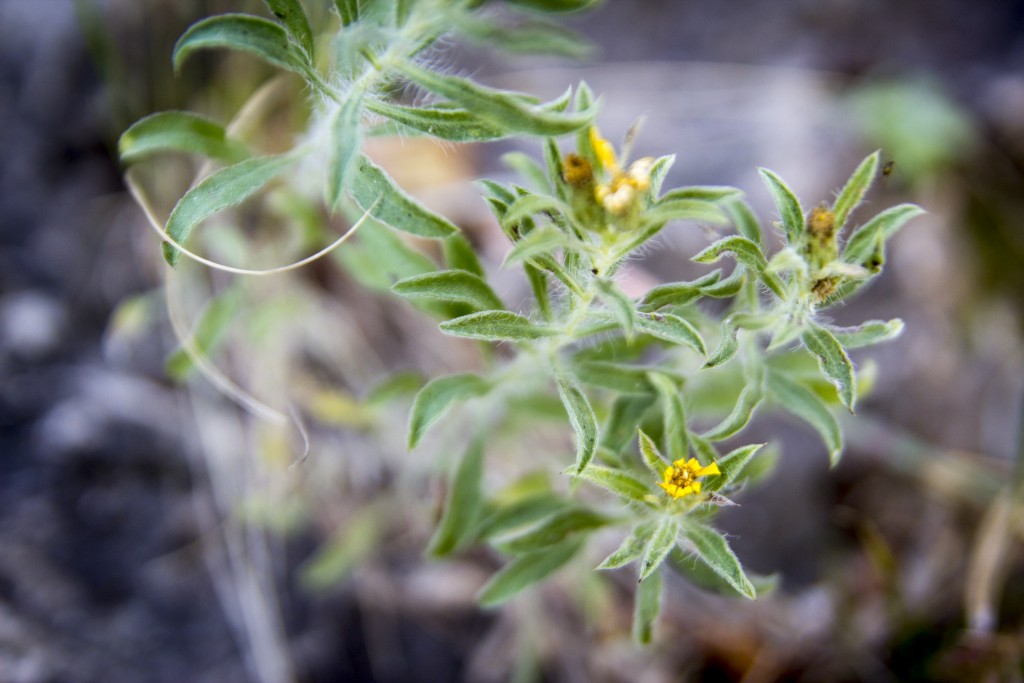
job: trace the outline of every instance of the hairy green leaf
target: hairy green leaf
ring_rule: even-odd
[[[705,486],[706,490],[712,492],[721,490],[736,480],[753,457],[765,444],[752,444],[735,449],[716,461],[719,466],[721,474],[709,480]]]
[[[883,244],[910,220],[925,213],[923,209],[913,204],[900,204],[882,212],[867,223],[855,230],[850,236],[845,246],[842,257],[845,262],[867,267],[871,270],[871,262],[879,242]]]
[[[423,107],[412,107],[372,99],[365,101],[367,109],[396,123],[441,139],[457,142],[480,142],[504,139],[510,135],[511,131],[493,123],[482,119],[472,112],[465,109],[445,106]],[[386,132],[400,132],[400,128],[396,130],[385,128]]]
[[[843,347],[831,332],[819,326],[813,324],[806,328],[801,337],[806,347],[816,358],[822,371],[837,388],[841,401],[853,414],[856,397],[856,384],[855,375],[852,363]]]
[[[775,204],[780,214],[788,244],[795,246],[799,244],[805,228],[804,223],[804,213],[796,196],[780,177],[770,170],[761,167],[759,172],[770,193]]]
[[[579,539],[516,557],[492,577],[477,596],[478,602],[486,608],[501,604],[530,586],[548,577],[570,561],[583,545],[584,539]]]
[[[576,456],[576,470],[577,474],[581,473],[590,462],[597,448],[598,436],[598,423],[592,407],[584,394],[575,384],[565,377],[561,377],[558,381],[559,395],[565,408],[575,435],[577,451]]]
[[[645,550],[644,556],[639,574],[639,582],[642,582],[655,572],[675,546],[680,527],[674,518],[666,517],[659,520]]]
[[[202,356],[207,356],[214,351],[223,339],[233,318],[241,303],[239,291],[233,288],[216,296],[203,308],[191,337],[191,344]],[[179,348],[169,356],[165,364],[165,371],[169,377],[179,382],[185,380],[194,369],[192,356],[183,348]]]
[[[351,94],[341,105],[332,118],[327,180],[327,204],[332,211],[337,211],[343,197],[348,172],[360,148],[360,121],[362,98]]]
[[[473,440],[458,466],[440,522],[428,546],[428,553],[435,557],[442,557],[460,549],[473,539],[474,532],[480,520],[482,508],[482,484],[484,460],[484,447],[483,440],[478,438]]]
[[[661,601],[663,589],[662,577],[660,572],[655,572],[639,584],[636,591],[632,628],[632,634],[635,641],[640,644],[645,645],[649,644],[653,638],[654,626],[661,609]]]
[[[588,533],[607,525],[614,520],[606,515],[582,506],[575,506],[557,511],[532,528],[507,540],[494,544],[499,551],[509,554],[520,554],[532,552],[541,548],[562,543],[572,536],[579,533]]]
[[[747,425],[764,396],[764,392],[760,383],[754,382],[746,384],[741,392],[737,402],[730,414],[717,425],[701,436],[710,441],[718,441],[726,439],[738,433]]]
[[[683,306],[701,297],[705,287],[718,283],[721,273],[719,269],[690,282],[679,282],[663,284],[655,287],[648,291],[641,301],[642,309],[648,312],[652,312],[666,306]]]
[[[408,446],[410,450],[415,448],[431,425],[446,413],[454,402],[485,394],[491,387],[488,381],[476,375],[467,373],[444,376],[429,381],[416,395],[410,415],[408,431]]]
[[[349,191],[356,203],[365,211],[369,211],[374,218],[398,230],[422,237],[433,238],[443,238],[458,232],[458,228],[449,221],[426,208],[399,188],[389,176],[364,155],[359,154],[350,173]]]
[[[394,292],[406,298],[434,301],[459,302],[468,304],[479,310],[497,310],[504,309],[504,305],[486,282],[478,276],[463,270],[446,270],[423,274],[400,280],[392,287]]]
[[[462,270],[482,278],[486,278],[485,272],[474,247],[463,233],[456,233],[444,239],[443,246],[445,261],[451,269]]]
[[[171,212],[165,230],[177,243],[182,244],[186,241],[196,225],[214,214],[239,204],[257,192],[294,162],[296,158],[292,155],[285,155],[251,158],[221,169],[207,177],[182,197]],[[172,266],[176,265],[180,256],[179,250],[170,243],[165,243],[162,248],[165,259]]]
[[[482,311],[457,318],[441,323],[440,328],[444,333],[454,336],[497,342],[505,341],[514,342],[536,339],[554,335],[555,331],[548,327],[535,324],[523,316],[509,311]]]
[[[310,61],[314,55],[314,44],[312,31],[304,10],[299,0],[263,0],[271,11],[282,23],[291,37],[304,51]]]
[[[756,590],[745,574],[738,560],[723,537],[713,529],[691,520],[687,520],[683,526],[682,532],[702,560],[717,574],[726,581],[741,594],[751,599],[756,598]]]
[[[734,199],[742,195],[742,191],[736,188],[725,186],[688,186],[671,190],[662,195],[656,203],[655,207],[673,203],[680,200],[698,200],[715,203],[725,200]]]
[[[643,501],[650,493],[648,486],[631,475],[621,470],[591,463],[577,475],[581,478],[603,488],[623,498],[635,501]],[[570,474],[573,468],[569,468]]]
[[[781,298],[785,298],[785,290],[783,285],[773,273],[767,271],[767,262],[759,246],[748,238],[741,236],[730,236],[717,241],[694,256],[691,260],[701,263],[712,263],[718,260],[726,253],[732,253],[738,262],[757,273],[767,286],[777,295]]]
[[[688,432],[684,407],[679,389],[673,381],[661,373],[654,372],[650,374],[651,383],[657,388],[662,404],[664,445],[669,455],[669,460],[677,460],[685,457],[689,449],[688,440]]]
[[[654,368],[597,360],[581,360],[573,363],[571,367],[574,375],[584,384],[613,390],[621,394],[643,395],[651,392],[652,388],[647,374]]]
[[[341,19],[342,25],[346,27],[358,21],[360,12],[359,10],[360,0],[334,0],[335,7]]]
[[[839,424],[826,405],[815,393],[776,372],[769,372],[768,377],[768,387],[779,406],[807,422],[818,431],[828,449],[831,464],[835,465],[838,461],[843,447],[842,434]]]
[[[874,179],[877,172],[880,154],[877,150],[861,162],[839,194],[833,205],[833,211],[835,215],[835,224],[837,233],[843,228],[849,215],[861,201]]]
[[[872,320],[857,326],[841,328],[835,327],[829,329],[841,346],[847,349],[864,347],[891,340],[900,336],[904,328],[904,322],[899,319],[892,319],[888,321]]]
[[[166,111],[150,115],[138,121],[123,133],[118,143],[119,153],[122,162],[131,163],[155,153],[167,151],[195,153],[211,158],[228,162],[238,162],[250,155],[244,144],[227,138],[223,126],[191,112],[177,111]]]
[[[609,308],[618,324],[622,327],[627,339],[632,339],[634,333],[636,314],[633,302],[614,282],[603,278],[596,278],[595,283],[597,287],[598,296]]]
[[[560,496],[547,492],[539,492],[491,506],[478,531],[479,538],[485,540],[504,535],[534,524],[558,511],[566,508],[566,501]]]
[[[227,48],[248,52],[278,67],[304,75],[308,69],[306,56],[288,38],[286,30],[272,21],[248,14],[221,14],[199,21],[189,27],[176,43],[173,52],[173,64],[176,71],[180,68],[186,59],[198,49]]]
[[[655,443],[642,429],[638,429],[638,439],[641,457],[644,463],[655,477],[661,478],[668,463],[658,449]]]
[[[564,135],[589,124],[595,115],[595,110],[573,113],[552,112],[541,106],[530,106],[516,93],[487,88],[462,78],[436,73],[407,62],[399,64],[397,68],[403,75],[424,88],[453,101],[485,120],[508,130],[535,135],[548,136]]]
[[[625,538],[620,546],[595,568],[599,570],[610,570],[624,566],[638,559],[643,553],[655,528],[650,522],[639,525]]]
[[[676,315],[659,313],[641,313],[636,316],[637,328],[644,333],[671,343],[688,346],[702,355],[707,355],[706,347],[700,334],[692,324]]]
[[[759,222],[749,204],[741,198],[729,199],[725,204],[726,210],[740,234],[751,241],[760,248],[763,248],[763,236]]]

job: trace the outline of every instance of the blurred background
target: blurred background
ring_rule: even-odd
[[[781,455],[777,473],[720,518],[745,567],[779,577],[778,589],[751,604],[670,581],[657,644],[643,651],[629,642],[632,574],[556,582],[496,612],[479,611],[471,598],[500,560],[482,551],[437,565],[421,555],[439,504],[438,477],[461,444],[450,434],[410,457],[403,447],[408,381],[466,367],[464,349],[444,342],[429,320],[381,293],[373,273],[357,267],[374,245],[356,241],[337,258],[285,278],[242,283],[190,266],[165,281],[157,241],[123,184],[115,143],[128,124],[153,111],[191,108],[226,122],[271,73],[247,57],[205,54],[175,77],[169,63],[174,40],[192,21],[215,12],[265,10],[257,0],[0,0],[0,622],[0,683],[236,681],[1024,681],[1024,512],[1019,495],[1024,457],[1024,2],[789,0],[784,1],[614,0],[567,21],[598,46],[587,61],[498,56],[471,46],[447,44],[437,58],[486,82],[551,96],[583,78],[604,98],[600,127],[614,141],[640,116],[647,117],[634,155],[679,155],[670,183],[737,185],[767,220],[775,217],[755,168],[768,166],[788,180],[807,207],[829,199],[864,155],[879,148],[891,166],[860,215],[908,200],[928,210],[895,239],[886,273],[867,293],[828,314],[841,323],[899,316],[908,324],[902,338],[854,358],[875,389],[845,426],[848,448],[835,470],[814,433],[780,415],[762,415],[747,429],[752,440],[773,440]],[[469,180],[483,174],[510,181],[499,155],[531,146],[439,147],[408,141],[372,149],[406,186],[465,228],[496,270],[506,246]],[[708,242],[701,231],[676,231],[624,274],[638,286],[694,275],[687,258]],[[240,410],[178,351],[172,327],[199,320],[198,338],[224,379],[261,402],[264,421]],[[279,266],[278,242],[257,247],[214,225],[204,251],[239,265]],[[261,205],[299,252],[322,239],[324,227],[297,206]],[[155,206],[168,210],[196,170],[183,159],[148,172]],[[303,96],[289,85],[266,121],[268,147],[288,145],[287,132],[303,118]],[[552,423],[524,428],[524,448],[564,444],[565,431]],[[311,440],[309,455],[289,423],[291,406],[301,406]],[[374,393],[383,376],[409,371]]]

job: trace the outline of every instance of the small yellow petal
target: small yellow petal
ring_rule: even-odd
[[[679,490],[675,497],[680,498],[695,493],[693,485],[688,485]]]
[[[676,468],[680,469],[684,469],[686,466],[686,461],[685,457],[680,459],[673,462],[673,464]]]
[[[674,475],[675,471],[673,467],[669,466],[664,470],[663,475],[664,480],[667,482],[671,481]]]
[[[602,138],[597,127],[592,126],[589,131],[590,142],[598,160],[605,169],[611,171],[619,170],[616,156],[613,146],[606,139]]]
[[[709,465],[700,469],[700,471],[696,474],[699,476],[720,475],[721,473],[717,463],[713,463]]]
[[[692,490],[693,488],[694,493],[700,493],[701,489],[701,485],[702,486],[700,482],[694,482],[691,484]]]

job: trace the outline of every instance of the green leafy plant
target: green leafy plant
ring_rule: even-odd
[[[427,53],[448,32],[506,49],[582,55],[587,44],[542,16],[582,8],[589,2],[508,1],[500,14],[491,11],[496,2],[424,0],[337,0],[315,31],[299,0],[265,0],[275,20],[244,14],[218,15],[196,23],[179,39],[172,59],[177,69],[199,50],[225,48],[243,51],[301,78],[314,104],[305,129],[291,148],[267,154],[212,120],[181,110],[155,114],[134,124],[119,141],[123,160],[131,163],[168,151],[202,155],[209,161],[200,179],[158,224],[168,265],[177,266],[183,253],[209,264],[189,247],[206,220],[280,185],[307,195],[313,178],[327,213],[347,218],[349,231],[299,266],[339,246],[359,229],[358,257],[341,261],[366,283],[389,290],[438,320],[443,334],[478,341],[480,371],[435,377],[417,390],[408,420],[408,447],[415,450],[455,406],[466,402],[479,407],[428,553],[441,558],[474,545],[488,545],[509,560],[479,592],[481,605],[498,605],[559,570],[588,548],[598,532],[616,531],[623,540],[596,568],[611,571],[635,563],[638,581],[634,634],[643,643],[652,638],[666,568],[682,573],[701,585],[752,599],[768,580],[746,574],[713,519],[745,486],[769,472],[774,459],[760,443],[730,447],[759,410],[769,406],[793,413],[819,432],[833,464],[842,452],[842,434],[833,410],[840,405],[853,413],[859,384],[848,351],[894,338],[903,329],[900,320],[870,321],[853,328],[834,327],[822,311],[852,295],[884,269],[886,241],[921,210],[909,204],[894,207],[851,229],[851,217],[878,173],[879,153],[866,157],[833,201],[806,211],[786,183],[767,168],[760,171],[779,213],[780,248],[736,188],[715,186],[662,187],[675,156],[626,161],[594,126],[599,103],[584,82],[549,103],[520,92],[498,90],[431,68]],[[456,225],[411,197],[362,150],[365,139],[392,135],[426,136],[456,143],[491,141],[515,136],[538,138],[544,164],[515,153],[508,162],[523,174],[523,185],[480,180],[480,187],[510,245],[501,268],[522,271],[533,299],[510,309],[492,278],[495,268],[483,262]],[[485,487],[488,460],[502,451],[503,425],[532,420],[529,405],[551,405],[555,396],[573,436],[575,455],[556,450],[544,457],[548,473],[562,473],[565,486],[531,475]],[[721,237],[691,258],[700,265],[735,260],[730,272],[714,269],[697,279],[657,285],[638,298],[625,293],[616,277],[623,264],[680,223],[713,226]],[[401,233],[440,243],[440,262],[409,245]],[[189,356],[207,349],[223,328],[221,316],[206,323],[209,340],[197,339]],[[400,97],[407,85],[434,97],[426,104],[410,105]],[[700,306],[705,299],[722,300],[714,309]],[[178,357],[179,375],[190,367]]]

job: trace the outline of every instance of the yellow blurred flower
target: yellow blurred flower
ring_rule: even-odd
[[[688,460],[680,459],[665,469],[662,482],[658,482],[659,486],[671,496],[676,499],[690,495],[700,493],[702,484],[696,480],[700,477],[717,475],[721,474],[717,464],[713,463],[703,467],[695,457]]]
[[[646,157],[638,160],[630,165],[625,172],[620,165],[612,144],[601,136],[599,130],[592,126],[589,131],[590,142],[598,161],[606,173],[609,179],[607,183],[596,185],[594,192],[595,199],[610,213],[619,216],[626,214],[635,203],[636,199],[650,188],[650,171],[654,162],[654,158]]]

